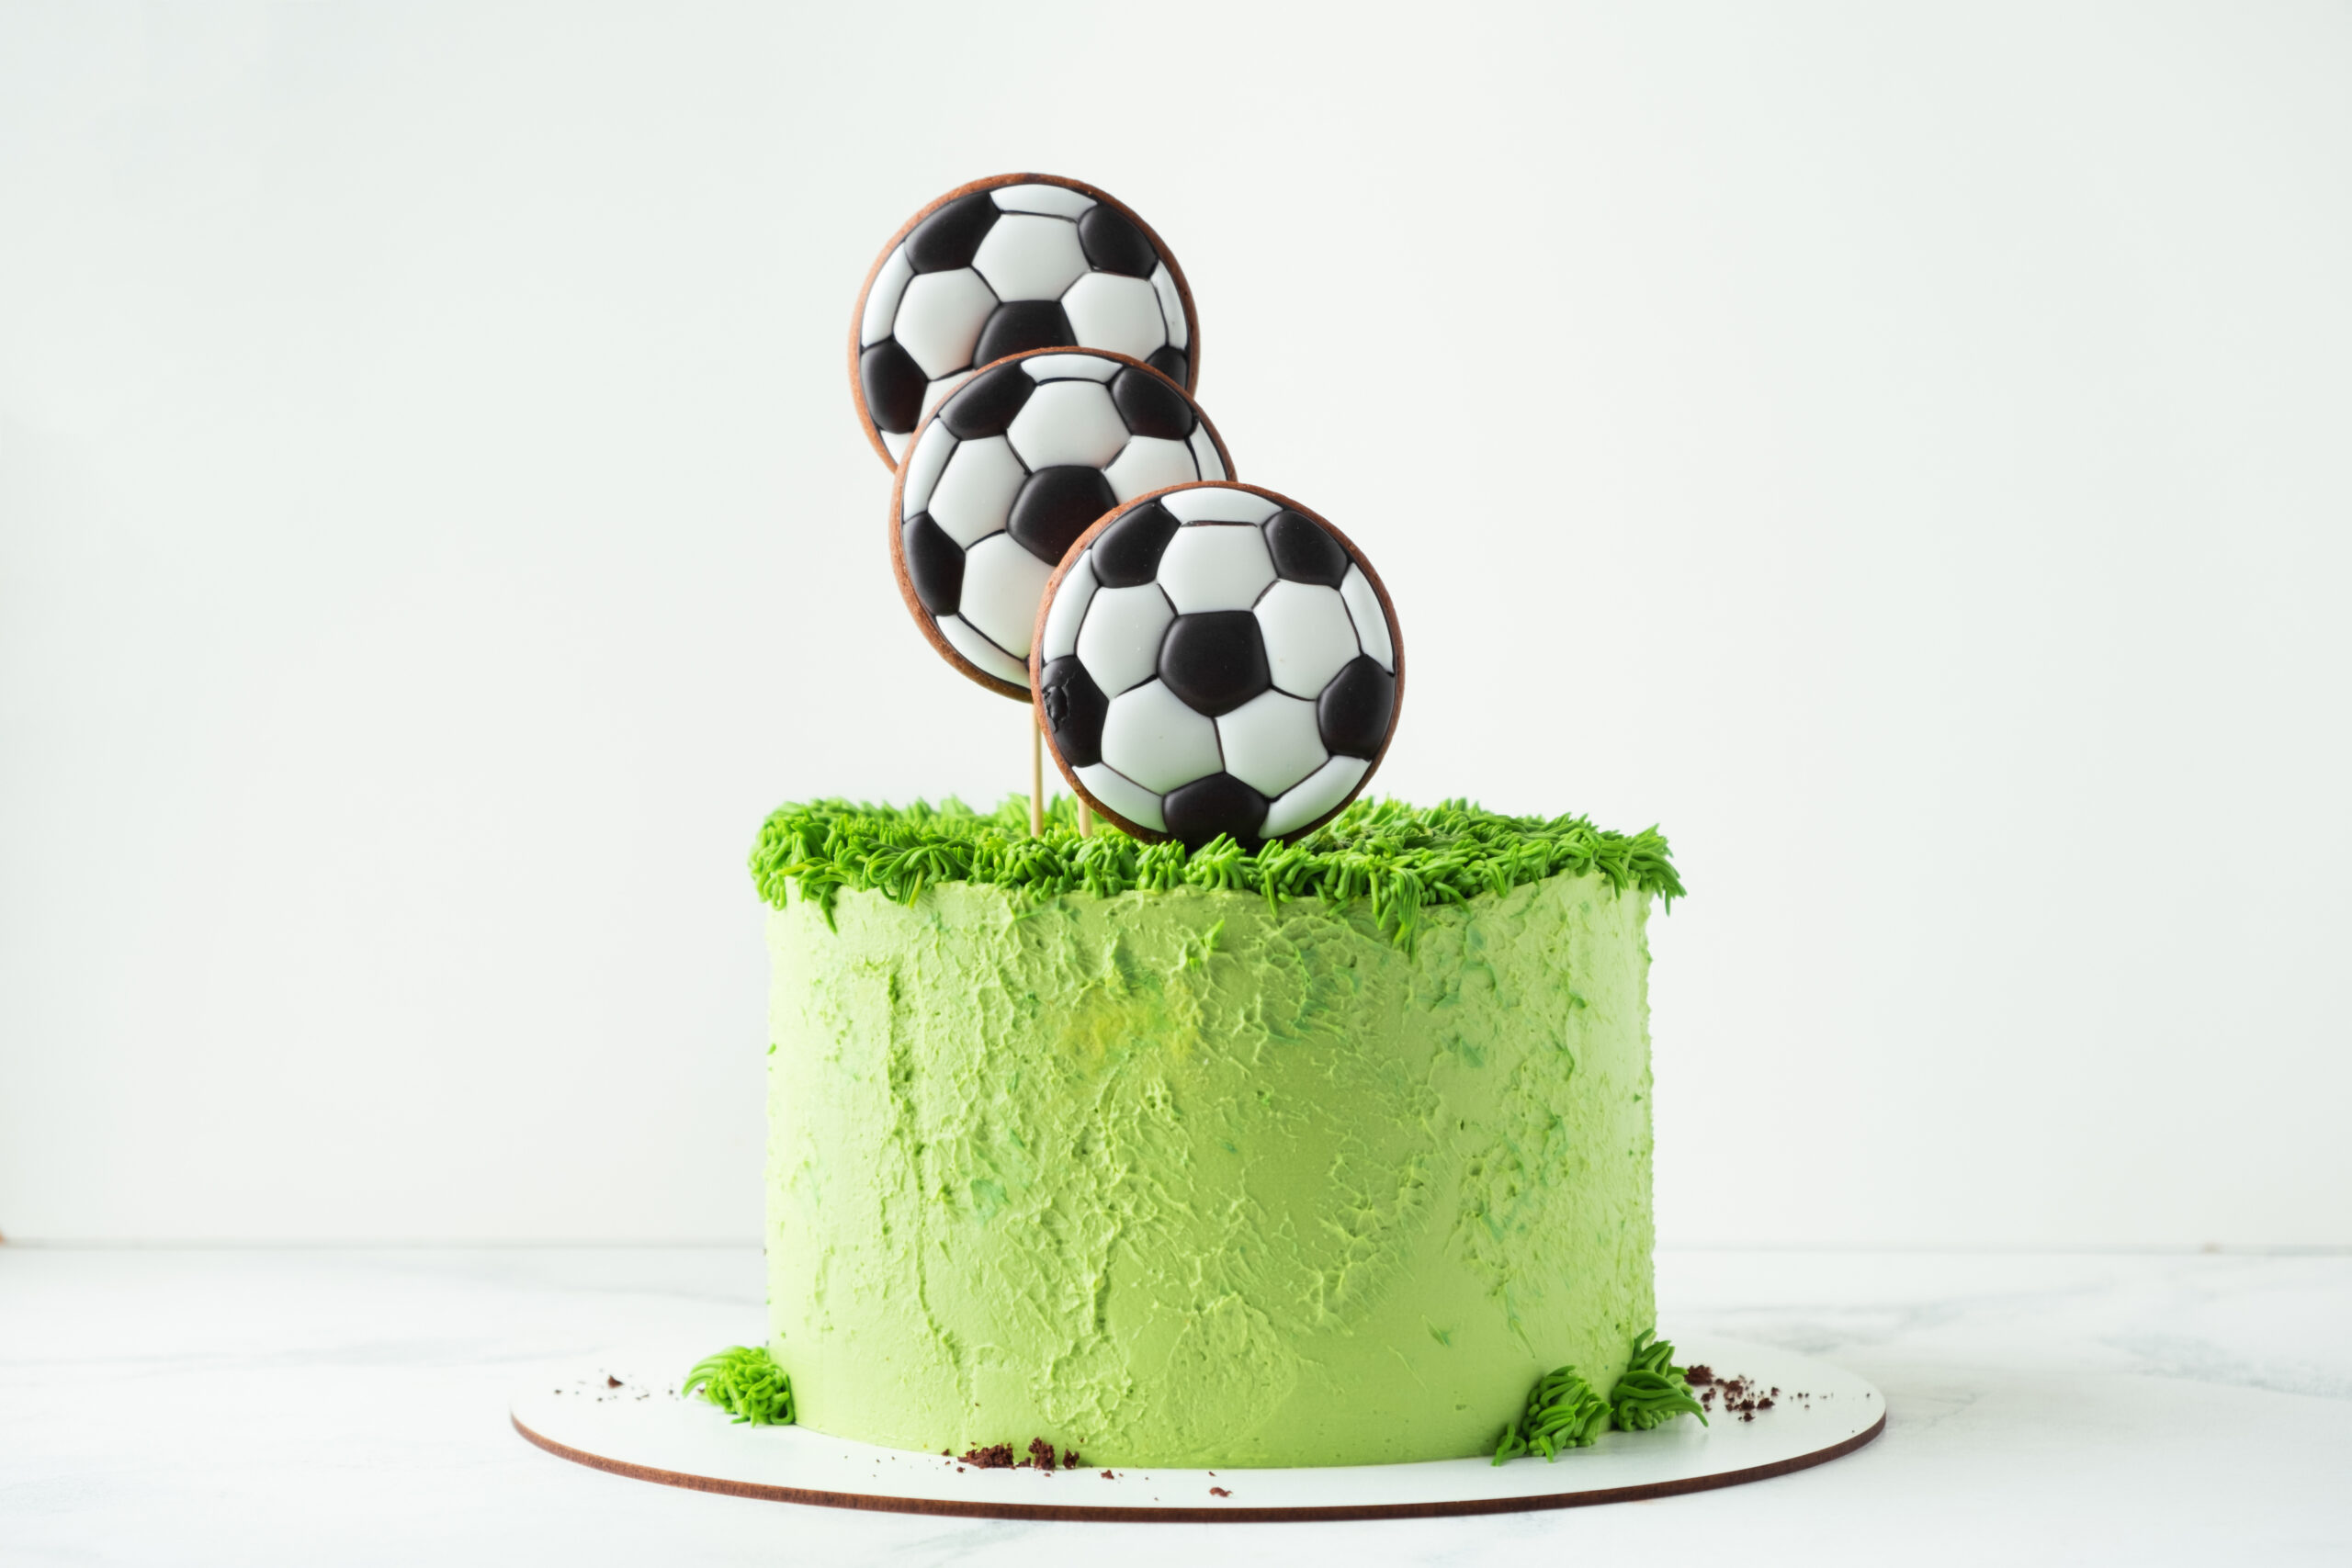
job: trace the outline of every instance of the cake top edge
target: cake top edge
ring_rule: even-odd
[[[1015,795],[989,812],[953,800],[893,807],[831,799],[784,805],[767,818],[750,855],[750,870],[762,900],[780,909],[793,894],[820,905],[830,923],[834,897],[841,889],[874,890],[910,905],[929,886],[955,883],[993,886],[1037,898],[1196,888],[1263,894],[1272,901],[1316,897],[1335,904],[1365,897],[1383,930],[1409,945],[1423,909],[1566,874],[1598,874],[1616,887],[1674,899],[1685,895],[1666,840],[1655,827],[1629,834],[1599,828],[1581,816],[1510,818],[1458,799],[1423,807],[1387,798],[1361,798],[1313,833],[1250,852],[1226,838],[1189,852],[1180,842],[1142,842],[1098,821],[1091,836],[1080,836],[1075,803],[1067,796],[1052,801],[1042,836],[1030,835],[1028,797]]]

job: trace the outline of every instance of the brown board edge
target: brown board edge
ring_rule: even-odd
[[[1883,1433],[1884,1410],[1868,1429],[1815,1452],[1733,1472],[1588,1492],[1442,1502],[1279,1508],[1127,1506],[1088,1507],[1049,1504],[1001,1504],[834,1492],[723,1480],[638,1465],[574,1449],[537,1433],[510,1413],[510,1422],[526,1440],[557,1457],[613,1474],[707,1493],[854,1510],[947,1517],[1083,1522],[1182,1523],[1274,1523],[1388,1519],[1487,1515],[1644,1501],[1718,1489],[1774,1478],[1817,1466],[1858,1450]]]

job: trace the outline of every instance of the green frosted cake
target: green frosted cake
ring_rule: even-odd
[[[752,865],[772,913],[766,1237],[771,1355],[788,1374],[798,1422],[840,1436],[929,1452],[1041,1438],[1105,1465],[1332,1465],[1456,1457],[1489,1451],[1539,1376],[1566,1362],[1606,1391],[1654,1316],[1645,923],[1652,896],[1680,893],[1661,839],[1554,821],[1361,801],[1323,829],[1255,853],[1080,834],[1062,811],[1035,838],[1021,809],[786,807],[764,829]]]

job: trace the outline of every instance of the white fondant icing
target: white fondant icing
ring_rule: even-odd
[[[1193,780],[1219,772],[1221,761],[1215,722],[1186,705],[1162,682],[1155,679],[1111,699],[1101,740],[1103,761],[1137,783],[1162,795]]]
[[[933,520],[958,544],[967,547],[1005,526],[1014,497],[1027,476],[1003,436],[958,443],[932,491],[928,508]],[[933,426],[944,436],[944,427]]]
[[[922,409],[922,418],[928,418],[945,399],[967,381],[975,372],[967,370],[933,380],[927,387]]]
[[[1395,656],[1387,621],[1377,594],[1360,567],[1351,563],[1339,589],[1350,610],[1363,652],[1375,660],[1387,672],[1395,673]]]
[[[1181,527],[1167,545],[1158,568],[1156,579],[1179,614],[1250,609],[1275,579],[1275,571],[1261,531],[1252,525],[1209,524]]]
[[[967,551],[958,614],[1005,651],[1024,660],[1029,651],[1040,600],[1054,567],[1031,554],[1007,532],[982,538]]]
[[[912,453],[904,457],[905,479],[901,492],[901,522],[922,511],[928,503],[940,473],[958,445],[952,433],[935,424],[920,431]]]
[[[1083,554],[1072,564],[1056,589],[1046,616],[1041,656],[1045,662],[1069,656],[1076,651],[1080,626],[1099,585],[1090,558]]]
[[[1013,214],[999,219],[984,236],[972,264],[1001,300],[1055,300],[1079,277],[1090,270],[1074,224],[1060,218]]]
[[[1128,433],[1105,386],[1091,381],[1051,381],[1038,387],[1014,418],[1007,432],[1013,448],[1031,469],[1063,464],[1102,468],[1113,460],[1128,440]]]
[[[1155,289],[1148,279],[1092,271],[1074,283],[1061,299],[1077,339],[1087,347],[1106,349],[1143,360],[1166,344],[1166,334]]]
[[[914,275],[903,245],[895,248],[877,271],[866,297],[861,321],[860,345],[865,348],[888,336],[905,288]]]
[[[991,200],[1001,211],[1037,213],[1074,220],[1096,204],[1093,198],[1069,187],[1040,183],[1027,183],[997,187],[990,192]]]
[[[1277,503],[1250,491],[1226,486],[1203,486],[1163,498],[1161,504],[1182,523],[1215,523],[1261,524],[1279,509]]]
[[[965,268],[917,276],[908,283],[894,322],[895,336],[927,377],[934,378],[968,367],[981,329],[998,301],[978,272]]]
[[[1210,480],[1226,480],[1231,478],[1204,423],[1195,429],[1190,438],[1203,479]]]
[[[1257,603],[1256,611],[1274,686],[1297,696],[1311,699],[1318,695],[1333,675],[1359,654],[1358,639],[1346,604],[1337,590],[1323,585],[1284,581],[1275,582]]]
[[[1156,669],[1159,648],[1173,614],[1165,596],[1154,583],[1126,588],[1102,588],[1094,592],[1077,636],[1076,651],[1088,673],[1105,694],[1115,696],[1152,676]]]
[[[1181,295],[1170,268],[1163,260],[1155,269],[1150,279],[1159,299],[1169,345],[1182,351],[1188,348],[1188,327]]]
[[[1158,488],[1195,480],[1198,477],[1191,449],[1184,442],[1157,437],[1135,436],[1103,472],[1121,503]]]
[[[1105,807],[1132,824],[1154,831],[1165,831],[1165,822],[1159,798],[1111,768],[1098,763],[1074,770],[1081,784]]]
[[[1368,772],[1371,763],[1361,758],[1333,757],[1313,774],[1274,801],[1260,831],[1268,839],[1291,833],[1329,812],[1354,789]]]
[[[1080,378],[1108,383],[1125,367],[1116,361],[1088,354],[1064,354],[1038,355],[1021,363],[1033,379],[1042,383],[1059,379]]]
[[[988,640],[982,634],[956,615],[938,618],[935,623],[946,641],[968,660],[984,671],[1017,684],[1027,684],[1026,664]]]
[[[1216,720],[1225,770],[1272,799],[1311,775],[1329,759],[1319,735],[1315,704],[1276,692],[1266,692]]]
[[[903,460],[908,447],[912,439],[912,433],[901,433],[881,432],[881,438],[894,466]]]

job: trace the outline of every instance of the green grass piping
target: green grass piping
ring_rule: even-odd
[[[1495,1466],[1527,1453],[1542,1453],[1549,1463],[1564,1450],[1591,1446],[1611,1423],[1611,1409],[1573,1366],[1562,1366],[1540,1379],[1530,1393],[1521,1416],[1502,1431],[1494,1454]]]
[[[1706,1412],[1690,1393],[1681,1369],[1672,1364],[1673,1345],[1656,1339],[1654,1328],[1635,1337],[1631,1362],[1604,1401],[1573,1366],[1561,1366],[1540,1379],[1528,1395],[1522,1413],[1503,1429],[1494,1452],[1495,1466],[1528,1453],[1542,1453],[1548,1462],[1566,1450],[1591,1446],[1611,1425],[1626,1431],[1649,1431],[1687,1412],[1707,1423]]]
[[[1410,948],[1426,910],[1564,874],[1599,874],[1617,888],[1659,895],[1668,906],[1684,893],[1665,839],[1653,828],[1629,835],[1597,828],[1584,817],[1509,818],[1460,800],[1423,808],[1387,799],[1360,799],[1315,833],[1248,852],[1227,837],[1189,853],[1180,843],[1146,843],[1100,824],[1091,838],[1079,835],[1073,801],[1058,796],[1049,808],[1045,834],[1029,836],[1027,797],[1015,795],[987,814],[955,801],[895,807],[831,800],[786,805],[766,818],[749,861],[761,898],[779,908],[794,895],[816,902],[830,925],[841,889],[873,890],[910,906],[930,886],[958,882],[1002,887],[1038,901],[1079,891],[1098,896],[1191,887],[1261,893],[1277,908],[1286,899],[1318,897],[1334,906],[1367,898],[1378,928]]]
[[[1704,1408],[1690,1392],[1680,1368],[1672,1365],[1673,1345],[1654,1339],[1654,1330],[1645,1332],[1634,1343],[1632,1363],[1611,1390],[1609,1401],[1614,1424],[1623,1430],[1650,1430],[1685,1413],[1698,1416],[1703,1425],[1708,1424]]]
[[[795,1424],[795,1405],[789,1379],[764,1348],[732,1346],[696,1363],[679,1390],[683,1398],[701,1397],[732,1415],[735,1424],[786,1425]]]

